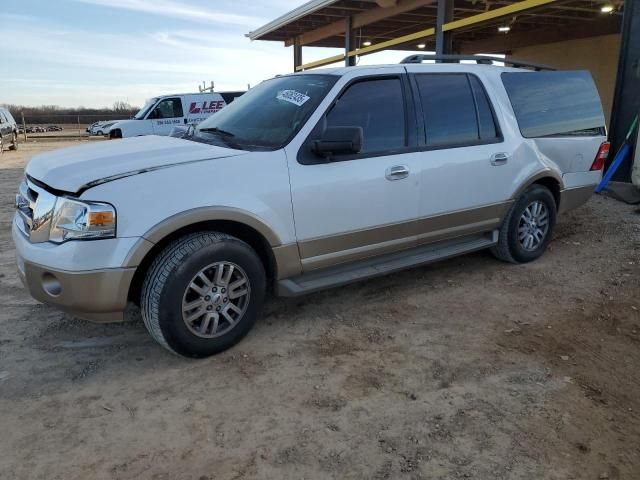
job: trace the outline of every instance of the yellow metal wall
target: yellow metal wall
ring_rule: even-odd
[[[607,123],[610,118],[617,70],[620,41],[620,35],[615,34],[540,45],[515,49],[510,56],[515,59],[526,60],[536,63],[540,63],[563,69],[585,69],[590,70],[600,94]]]

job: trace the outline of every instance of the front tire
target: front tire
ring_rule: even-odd
[[[9,147],[9,150],[17,150],[18,148],[18,138],[16,133],[14,133],[12,139],[12,143]]]
[[[526,263],[537,259],[544,253],[551,239],[557,216],[557,209],[554,197],[548,188],[538,184],[534,184],[527,189],[518,199],[510,209],[499,231],[498,243],[491,250],[495,257],[501,260],[512,263]]]
[[[142,316],[146,327],[154,339],[168,350],[182,356],[198,358],[205,357],[224,351],[239,342],[250,330],[261,313],[266,289],[266,277],[262,261],[251,247],[237,238],[218,232],[198,232],[181,238],[166,247],[152,264],[143,283],[141,301]]]

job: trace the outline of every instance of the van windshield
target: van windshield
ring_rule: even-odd
[[[208,143],[220,144],[241,150],[274,150],[282,147],[297,133],[337,80],[338,76],[317,74],[306,74],[272,78],[263,82],[235,100],[227,106],[204,121],[197,128],[191,139]]]
[[[133,118],[136,119],[144,119],[144,118],[152,107],[155,105],[158,100],[158,98],[151,98],[145,105]]]

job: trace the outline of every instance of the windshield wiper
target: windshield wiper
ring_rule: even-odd
[[[235,134],[232,133],[224,130],[217,127],[211,127],[209,128],[202,128],[198,131],[207,132],[209,132],[218,133],[225,136],[231,137],[235,137]]]

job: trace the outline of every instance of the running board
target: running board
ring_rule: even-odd
[[[496,244],[498,239],[498,230],[489,233],[474,235],[412,248],[403,251],[336,266],[303,274],[296,277],[278,281],[276,285],[276,292],[277,296],[293,297],[347,284],[361,280],[389,274],[409,268],[427,264],[490,247]]]

